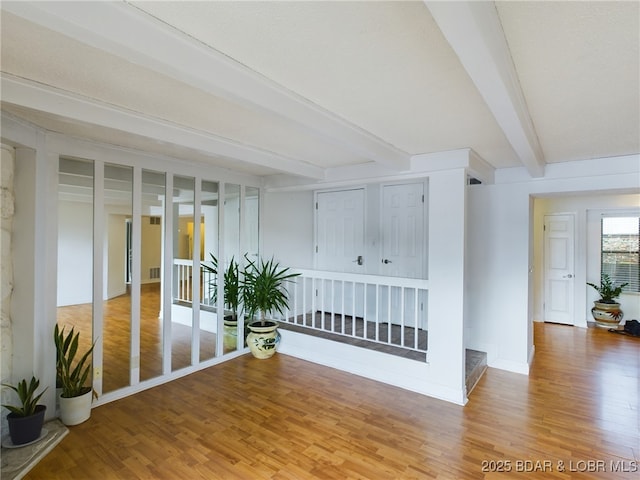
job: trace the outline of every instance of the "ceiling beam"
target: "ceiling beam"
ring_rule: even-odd
[[[94,125],[121,130],[126,132],[196,150],[213,157],[217,156],[235,159],[245,162],[266,167],[283,172],[315,179],[324,179],[325,170],[299,160],[286,157],[266,150],[260,149],[202,131],[189,128],[136,112],[127,110],[56,89],[2,73],[0,77],[0,84],[3,102],[18,105]]]
[[[479,2],[469,1],[450,2],[436,1],[424,1],[447,41],[453,49],[492,113],[518,157],[532,177],[543,177],[545,172],[545,160],[522,91],[494,2],[484,1]]]
[[[242,64],[125,2],[4,2],[1,8],[25,19],[144,67],[148,68],[206,92],[247,107],[260,110],[280,119],[287,119],[297,128],[379,164],[398,170],[409,169],[409,155],[379,138],[250,69]]]

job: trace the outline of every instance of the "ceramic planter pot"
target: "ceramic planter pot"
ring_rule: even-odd
[[[604,328],[614,328],[618,326],[623,317],[623,312],[620,308],[620,303],[602,303],[595,300],[594,305],[591,311],[597,326]]]
[[[247,336],[247,343],[252,354],[259,359],[267,359],[274,355],[278,344],[280,340],[280,335],[277,329],[278,324],[274,321],[267,320],[265,321],[256,321],[249,324],[248,328],[250,332]]]
[[[70,426],[79,424],[89,419],[91,411],[92,397],[93,393],[91,389],[86,393],[76,397],[67,398],[60,396],[59,400],[60,406],[60,418],[63,424]]]
[[[25,417],[10,413],[7,415],[7,419],[11,442],[15,445],[21,445],[30,443],[36,440],[40,437],[44,421],[44,417],[46,409],[46,405],[36,405],[36,411],[33,415]]]

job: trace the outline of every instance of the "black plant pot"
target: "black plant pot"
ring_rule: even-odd
[[[46,409],[46,405],[36,405],[36,413],[30,416],[25,417],[16,415],[15,413],[8,413],[7,418],[11,442],[15,445],[20,445],[32,442],[40,437],[44,421],[44,417]]]

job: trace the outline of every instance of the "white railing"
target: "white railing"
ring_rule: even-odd
[[[174,259],[174,277],[173,302],[192,303],[193,297],[193,261],[188,259]],[[200,267],[200,273],[201,296],[200,304],[206,306],[215,307],[214,298],[217,278],[214,274]]]
[[[427,351],[427,318],[428,280],[355,274],[310,270],[292,270],[301,275],[288,285],[290,310],[278,318],[280,322],[337,335],[350,337],[412,350]]]
[[[290,309],[275,317],[280,322],[333,335],[353,338],[422,352],[427,350],[427,318],[428,280],[297,269],[290,270],[301,275],[287,285]],[[174,302],[192,303],[193,264],[191,260],[174,259]],[[214,299],[216,276],[200,268],[201,305],[215,308]]]

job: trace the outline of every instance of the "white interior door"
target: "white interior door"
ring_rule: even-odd
[[[317,239],[316,252],[316,267],[321,270],[339,272],[364,273],[364,188],[343,191],[317,193],[316,199],[317,203],[316,230]],[[361,299],[362,285],[356,286],[356,295],[354,300],[353,285],[344,285],[340,282],[325,282],[316,288],[319,304],[325,312],[352,314],[362,317],[364,309]]]
[[[344,191],[317,193],[317,268],[321,270],[358,273],[363,272],[364,238],[364,189],[356,189]]]
[[[390,185],[383,186],[382,231],[383,233],[381,267],[380,271],[382,275],[424,279],[424,184],[418,184]]]
[[[550,322],[574,325],[574,247],[575,237],[574,226],[575,221],[573,213],[562,215],[549,215],[544,217],[544,257],[545,261],[544,288],[544,320]]]
[[[381,275],[414,278],[424,278],[425,269],[424,260],[424,185],[420,183],[413,184],[387,185],[383,187],[381,218],[382,232],[382,257],[380,263],[380,271]],[[395,324],[403,324],[407,326],[416,326],[426,329],[426,318],[421,313],[417,319],[413,315],[414,292],[402,292],[400,288],[394,288],[389,292],[382,292],[380,308],[381,312],[391,311],[391,318],[387,320]],[[422,292],[421,297],[417,299],[423,313],[426,306],[426,294]],[[405,319],[401,319],[399,314],[401,310],[404,302]],[[391,302],[391,309],[387,310],[388,302]]]

